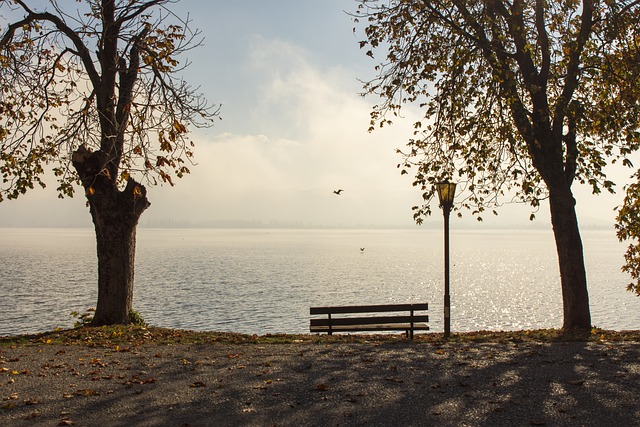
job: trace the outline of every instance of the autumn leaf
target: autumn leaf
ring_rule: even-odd
[[[35,411],[31,413],[26,417],[25,416],[25,420],[28,420],[36,418],[41,416],[41,413],[37,411]]]
[[[329,385],[323,383],[321,384],[316,385],[315,390],[323,392],[329,390]]]
[[[174,120],[173,126],[176,132],[181,133],[186,133],[187,131],[185,126],[181,123],[176,120]]]

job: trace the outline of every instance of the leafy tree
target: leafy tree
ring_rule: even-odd
[[[635,176],[635,181],[627,186],[625,198],[622,205],[618,210],[616,229],[618,237],[621,241],[626,240],[631,240],[624,257],[626,262],[622,269],[630,274],[632,281],[628,285],[627,289],[640,297],[640,171],[636,171]],[[612,74],[623,76],[624,81],[628,83],[623,92],[626,97],[632,102],[640,100],[640,90],[638,70],[638,64],[640,64],[640,29],[637,21],[629,20],[627,24],[628,36],[625,43],[619,51],[617,55],[611,58],[610,67]],[[637,122],[640,118],[636,115],[630,118]],[[612,116],[618,116],[621,112],[612,112]]]
[[[49,0],[41,10],[35,10],[22,0],[2,0],[0,11],[5,20],[0,41],[0,171],[3,180],[0,189],[0,200],[17,198],[36,185],[45,187],[43,176],[48,164],[57,178],[59,197],[73,196],[77,183],[82,186],[95,227],[98,259],[98,301],[92,325],[129,323],[133,292],[136,227],[141,214],[149,207],[146,188],[134,176],[148,184],[166,183],[172,185],[174,179],[190,172],[187,165],[193,154],[193,144],[188,137],[187,127],[210,126],[218,113],[198,92],[177,76],[186,65],[178,61],[179,55],[200,45],[199,32],[189,30],[189,21],[180,19],[169,10],[170,0],[91,0],[80,2]]]
[[[618,212],[618,222],[616,226],[618,238],[621,240],[631,240],[624,257],[626,262],[622,269],[630,274],[633,280],[628,284],[627,289],[636,293],[640,297],[640,179],[627,187],[626,195],[623,203]],[[640,178],[640,174],[638,174],[636,178]]]
[[[638,149],[638,117],[640,106],[632,94],[638,91],[638,62],[620,66],[624,50],[638,40],[632,33],[638,18],[638,2],[579,0],[550,1],[500,0],[486,1],[464,0],[359,0],[356,23],[365,21],[366,39],[359,44],[373,58],[375,51],[383,49],[387,57],[376,67],[377,76],[364,84],[365,94],[378,94],[383,101],[371,111],[371,127],[389,125],[407,103],[417,103],[424,111],[423,119],[414,124],[414,138],[409,141],[399,168],[404,174],[414,169],[414,185],[422,189],[425,204],[414,207],[414,217],[418,223],[429,213],[435,182],[453,179],[464,184],[466,196],[458,207],[471,208],[479,220],[484,211],[513,200],[527,203],[537,210],[542,200],[548,199],[559,262],[564,312],[563,325],[565,329],[589,328],[591,324],[583,250],[572,190],[573,182],[590,185],[593,192],[613,191],[614,183],[607,179],[604,168],[610,162],[621,161],[630,166],[627,156]]]

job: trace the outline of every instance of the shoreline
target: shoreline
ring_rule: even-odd
[[[303,333],[305,334],[269,334],[261,335],[230,332],[202,331],[159,327],[144,325],[114,325],[98,327],[83,326],[69,329],[57,328],[53,330],[35,333],[0,336],[0,348],[13,345],[59,344],[69,345],[108,346],[126,343],[137,345],[149,342],[159,344],[224,342],[231,343],[255,343],[346,342],[401,341],[406,338],[404,333],[337,333],[333,335]],[[446,340],[441,332],[416,332],[414,341],[435,343],[444,342],[565,342],[575,341],[582,342],[640,341],[640,330],[606,330],[598,328],[593,328],[588,331],[565,332],[560,329],[546,329],[505,331],[483,330],[471,332],[458,332],[452,331],[450,339]]]

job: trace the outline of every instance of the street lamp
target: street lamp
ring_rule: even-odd
[[[449,339],[450,333],[450,294],[449,290],[450,286],[449,277],[449,271],[450,267],[449,260],[449,219],[455,195],[456,184],[445,181],[436,184],[437,191],[441,209],[442,207],[444,218],[444,264],[445,276],[444,299],[444,337]]]

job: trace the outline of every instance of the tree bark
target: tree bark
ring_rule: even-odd
[[[82,146],[74,152],[72,160],[84,187],[96,233],[98,266],[98,296],[95,314],[91,324],[93,326],[130,323],[130,313],[132,306],[136,236],[136,229],[140,216],[150,204],[146,197],[146,188],[130,178],[123,191],[118,188],[116,180],[112,178],[105,167],[104,155],[102,151],[91,152]]]
[[[95,315],[91,322],[92,326],[129,323],[129,314],[132,308],[136,233],[136,225],[128,221],[122,221],[113,208],[105,210],[92,206],[92,216],[95,227],[97,245],[98,267],[98,297]]]
[[[582,244],[575,207],[576,203],[569,185],[565,184],[554,187],[549,187],[549,195],[551,215],[551,219],[557,251],[560,271],[563,305],[563,330],[582,330],[591,328],[591,322],[587,284]]]

